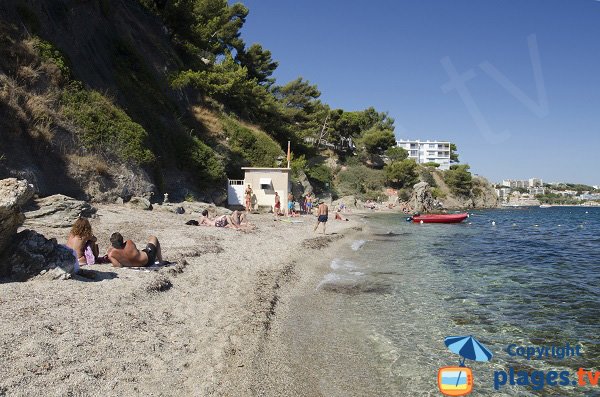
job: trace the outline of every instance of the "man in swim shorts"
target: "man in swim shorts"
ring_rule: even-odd
[[[289,216],[293,216],[294,208],[294,197],[292,193],[290,192],[288,195],[288,211],[287,215]]]
[[[328,206],[321,200],[319,202],[317,214],[318,220],[317,224],[314,229],[315,233],[316,232],[319,225],[319,224],[323,223],[323,233],[325,236],[326,223],[328,220]]]
[[[136,246],[133,241],[129,240],[124,242],[123,237],[120,233],[116,232],[110,236],[111,247],[109,249],[107,254],[109,259],[114,267],[142,267],[154,265],[156,261],[162,262],[161,248],[157,238],[155,236],[151,236],[145,248],[140,251]]]

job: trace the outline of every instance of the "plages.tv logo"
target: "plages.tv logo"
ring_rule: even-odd
[[[475,361],[489,361],[493,356],[492,352],[472,336],[450,336],[445,338],[444,342],[451,352],[461,355],[458,366],[448,366],[440,368],[438,372],[438,386],[442,394],[449,396],[462,396],[470,394],[473,389],[474,380],[472,370],[464,365],[467,359]]]

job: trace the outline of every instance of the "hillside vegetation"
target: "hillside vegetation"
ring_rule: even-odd
[[[427,179],[436,188],[431,172],[407,159],[405,151],[395,147],[394,120],[385,113],[371,107],[358,111],[336,110],[321,101],[319,88],[302,77],[280,85],[272,76],[278,65],[269,51],[258,44],[246,45],[240,32],[250,11],[241,3],[230,4],[225,0],[184,0],[173,2],[146,0],[51,1],[33,0],[27,1],[7,0],[0,5],[0,177],[15,176],[27,178],[41,195],[60,193],[93,200],[108,200],[135,195],[156,196],[168,191],[174,199],[192,196],[222,202],[226,178],[242,178],[241,166],[282,166],[285,158],[284,149],[290,140],[294,152],[292,165],[296,179],[307,178],[317,193],[335,196],[355,195],[365,199],[378,197],[385,188],[392,187],[407,193],[417,181]],[[440,194],[474,197],[481,193],[471,182],[467,167],[461,166],[441,176],[451,189]]]

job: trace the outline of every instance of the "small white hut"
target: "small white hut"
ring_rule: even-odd
[[[291,187],[290,182],[290,168],[271,168],[249,167],[241,167],[245,172],[244,180],[228,180],[228,205],[245,205],[244,195],[245,189],[249,184],[253,192],[252,204],[254,210],[260,207],[273,209],[275,202],[275,192],[279,193],[282,211],[286,209],[288,201],[287,197]]]

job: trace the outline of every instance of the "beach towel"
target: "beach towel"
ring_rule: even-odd
[[[280,219],[281,222],[284,222],[296,224],[304,223],[304,221],[302,220],[292,220],[284,219]]]
[[[93,242],[88,241],[85,246],[84,251],[84,255],[86,260],[86,264],[89,265],[93,265],[96,263],[96,259],[93,250],[92,246]]]

